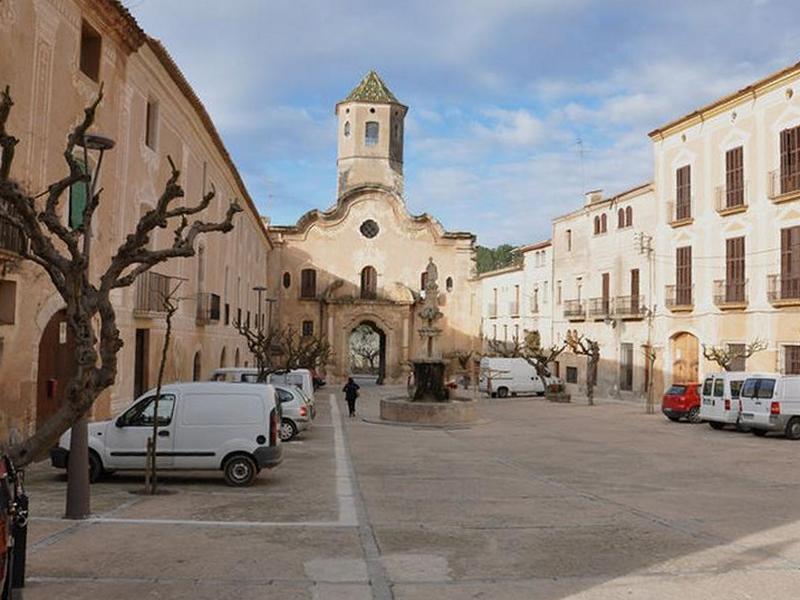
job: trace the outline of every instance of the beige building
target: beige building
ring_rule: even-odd
[[[161,44],[145,34],[118,1],[112,0],[5,0],[0,3],[0,86],[9,85],[15,102],[8,127],[19,138],[12,176],[35,192],[64,175],[66,167],[62,156],[66,137],[104,83],[104,95],[94,130],[115,140],[116,146],[104,156],[98,186],[103,188],[102,202],[94,221],[92,267],[97,275],[143,212],[153,206],[169,174],[167,155],[171,156],[181,171],[187,202],[196,202],[213,184],[218,196],[203,216],[210,221],[222,219],[230,198],[238,198],[244,209],[236,218],[234,231],[226,235],[214,234],[200,240],[196,258],[169,261],[143,277],[131,288],[119,290],[114,301],[125,346],[121,352],[117,384],[96,403],[94,416],[105,416],[132,400],[137,393],[154,385],[164,328],[158,293],[182,279],[180,310],[175,320],[175,334],[167,370],[167,380],[206,378],[216,366],[242,364],[251,360],[245,345],[229,323],[237,316],[254,319],[258,309],[252,287],[265,284],[270,244],[266,231],[232,161],[203,106]],[[67,331],[60,298],[40,268],[18,260],[19,244],[24,242],[13,228],[0,221],[0,439],[11,429],[27,431],[55,409],[71,372],[71,334]],[[82,200],[81,190],[74,190],[60,208],[67,224]],[[159,230],[152,241],[153,248],[171,243],[171,231]],[[89,156],[90,171],[96,157]]]
[[[425,286],[424,274],[430,257],[436,263],[444,317],[437,324],[444,331],[436,343],[437,354],[445,355],[454,350],[477,348],[481,310],[474,270],[474,236],[469,233],[445,231],[439,222],[427,214],[415,216],[408,213],[403,197],[403,120],[408,109],[397,100],[377,74],[371,71],[336,109],[338,120],[338,169],[339,197],[329,210],[308,212],[293,226],[270,226],[269,231],[274,243],[276,260],[271,264],[270,281],[279,291],[277,295],[281,323],[295,327],[305,335],[324,334],[333,347],[333,356],[327,367],[328,379],[341,380],[351,371],[350,337],[354,329],[365,322],[380,335],[380,372],[385,382],[406,382],[409,360],[423,355],[417,302]]]

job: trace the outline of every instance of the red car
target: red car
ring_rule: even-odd
[[[670,421],[677,421],[685,417],[689,422],[696,423],[700,423],[700,406],[701,402],[700,387],[701,383],[682,383],[678,384],[673,384],[665,393],[662,400],[662,412]]]

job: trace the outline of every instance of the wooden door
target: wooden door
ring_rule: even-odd
[[[41,425],[58,410],[64,400],[66,388],[77,367],[75,356],[75,347],[74,336],[67,324],[65,311],[61,310],[52,317],[46,326],[40,339],[38,357],[37,396],[37,427]]]
[[[697,338],[693,335],[687,332],[683,332],[672,338],[672,358],[673,362],[672,377],[673,383],[684,383],[697,382],[699,374],[699,344]]]

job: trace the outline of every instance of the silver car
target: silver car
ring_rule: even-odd
[[[279,432],[281,440],[285,442],[291,440],[300,432],[310,428],[313,418],[313,410],[302,391],[294,385],[286,385],[274,384],[276,398],[282,409],[282,419]]]

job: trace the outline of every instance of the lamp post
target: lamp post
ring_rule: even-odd
[[[261,301],[262,297],[262,293],[267,291],[267,288],[263,286],[256,286],[251,289],[256,292],[258,297],[257,308],[257,317],[258,329],[261,330],[263,329],[262,311],[262,306]]]
[[[90,514],[88,427],[88,416],[84,413],[73,425],[71,430],[65,517],[69,519],[86,519]],[[107,150],[111,150],[116,143],[111,139],[100,135],[87,134],[76,143],[83,149],[84,169],[89,170],[88,154],[90,150],[99,153],[96,166],[90,180],[86,201],[91,203],[94,197],[104,154]],[[90,277],[90,257],[92,232],[90,223],[84,230],[83,251],[86,260],[87,279]]]

